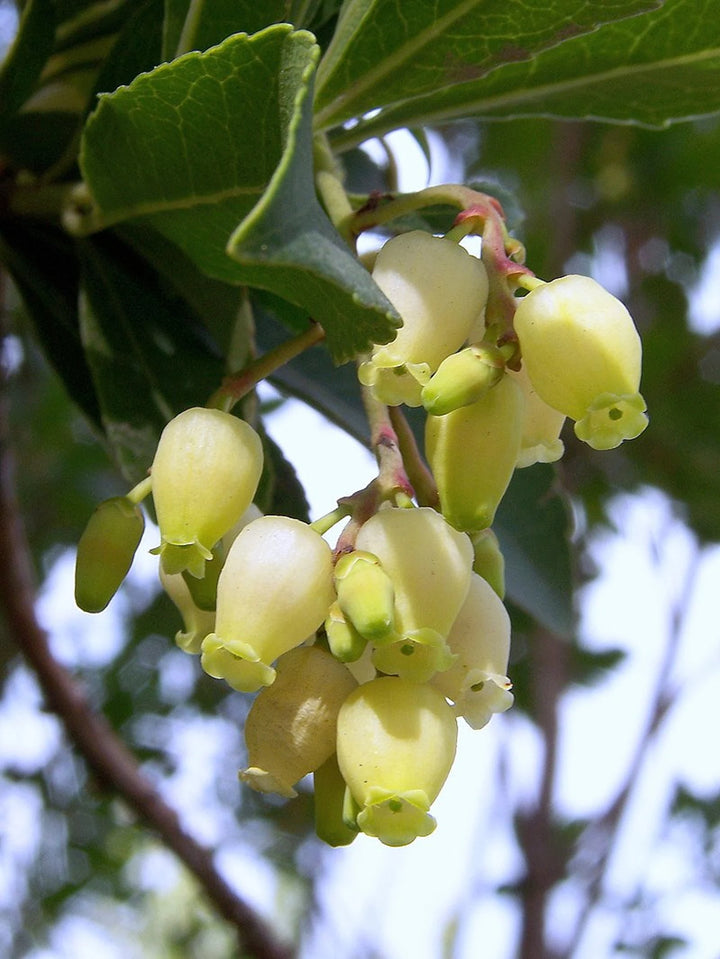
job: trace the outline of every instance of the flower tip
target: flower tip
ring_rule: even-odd
[[[640,393],[624,396],[603,395],[589,408],[585,416],[576,422],[574,428],[575,434],[592,448],[598,450],[608,450],[616,448],[624,441],[637,438],[648,426],[649,419],[646,413],[646,404]]]
[[[276,794],[286,798],[294,798],[298,795],[296,790],[293,787],[282,781],[276,776],[264,769],[257,767],[250,767],[239,772],[239,779],[244,783],[259,792]]]
[[[378,838],[385,845],[395,847],[410,845],[416,838],[430,835],[435,829],[437,824],[435,818],[428,813],[429,801],[423,790],[414,790],[406,793],[390,795],[366,806],[357,816],[357,825],[366,835]]]

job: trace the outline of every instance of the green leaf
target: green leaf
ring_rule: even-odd
[[[244,316],[243,307],[246,294],[243,288],[213,279],[202,273],[190,259],[164,236],[146,225],[129,222],[118,227],[116,232],[157,271],[166,290],[166,299],[178,298],[200,318],[226,360],[226,370],[232,371],[244,366],[250,357],[252,318]]]
[[[50,54],[53,46],[55,26],[53,3],[48,0],[30,0],[24,8],[16,36],[12,45],[6,55],[0,73],[0,113],[7,114],[14,112],[26,101],[33,91],[40,73]]]
[[[40,223],[5,220],[0,231],[0,257],[18,288],[38,339],[47,358],[61,378],[68,393],[93,423],[99,423],[100,413],[94,386],[81,343],[78,314],[78,265],[73,241],[61,231]]]
[[[286,0],[264,0],[260,3],[255,0],[213,0],[209,3],[197,3],[190,0],[165,0],[165,17],[163,31],[163,60],[171,60],[178,55],[178,48],[182,54],[190,50],[203,50],[220,43],[229,36],[241,32],[252,34],[274,23],[297,22],[288,15],[291,4]]]
[[[350,133],[352,142],[402,126],[422,116],[429,123],[467,116],[501,118],[539,115],[564,118],[597,119],[661,126],[679,120],[713,114],[720,110],[720,21],[710,0],[666,0],[662,8],[632,19],[606,24],[593,33],[570,39],[526,62],[508,64],[481,78],[441,89],[399,104]]]
[[[238,35],[205,53],[191,53],[136,79],[131,85],[103,98],[86,127],[80,162],[104,224],[140,218],[178,245],[205,274],[228,283],[240,283],[269,289],[303,309],[325,327],[328,345],[337,362],[391,337],[397,323],[393,309],[334,229],[315,197],[311,132],[311,81],[318,53],[311,35],[279,24],[252,36]]]
[[[506,585],[508,598],[529,614],[539,623],[558,635],[569,638],[574,634],[573,581],[570,542],[570,518],[567,505],[557,483],[555,468],[537,463],[530,467],[516,470],[508,490],[500,505],[494,526],[506,564]]]
[[[456,87],[462,89],[507,63],[532,60],[539,52],[592,30],[599,25],[657,7],[660,0],[606,0],[602,3],[588,3],[583,0],[438,0],[434,4],[416,0],[403,3],[401,15],[397,5],[374,0],[350,0],[344,5],[334,38],[319,68],[316,123],[320,129],[327,129],[376,109]],[[421,122],[425,118],[416,111],[414,121]]]
[[[328,346],[336,362],[341,363],[368,349],[373,342],[387,342],[400,322],[395,311],[332,225],[317,201],[314,190],[311,97],[306,96],[296,105],[297,111],[288,129],[285,153],[263,197],[234,233],[228,245],[228,252],[240,263],[245,283],[271,291],[302,307],[325,328]]]
[[[103,425],[123,472],[130,481],[136,482],[143,478],[152,460],[160,433],[166,422],[183,409],[203,403],[219,383],[223,370],[222,360],[195,314],[179,299],[169,298],[165,287],[150,268],[110,234],[83,242],[81,249],[83,295],[81,299],[81,328],[83,341],[101,405]]]

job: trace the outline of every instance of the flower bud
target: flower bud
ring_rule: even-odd
[[[418,230],[391,238],[378,253],[372,277],[402,317],[403,323],[392,343],[374,347],[371,359],[360,365],[359,376],[362,383],[371,387],[379,400],[389,405],[421,406],[420,391],[444,358],[455,352],[465,342],[478,315],[485,308],[488,292],[488,279],[483,263],[454,242]]]
[[[139,507],[125,497],[114,497],[99,504],[91,516],[78,543],[75,573],[75,599],[79,608],[87,612],[100,612],[107,606],[127,575],[144,531],[144,517]]]
[[[392,672],[422,682],[438,668],[446,668],[449,662],[445,639],[467,593],[472,565],[472,547],[468,537],[449,526],[440,514],[429,508],[386,508],[379,511],[361,526],[356,539],[356,547],[376,555],[395,589],[395,633],[398,639],[391,646],[374,650],[373,661],[378,668]]]
[[[519,454],[524,401],[521,390],[510,376],[506,375],[487,393],[474,403],[440,417],[428,416],[426,426],[426,454],[438,488],[442,512],[449,523],[461,530],[474,531],[486,528],[492,524],[498,505],[509,484]]]
[[[270,664],[283,653],[299,645],[312,635],[325,618],[334,599],[332,556],[330,548],[323,538],[308,525],[298,520],[282,516],[262,516],[243,528],[230,548],[218,582],[215,632],[206,638],[203,644],[202,666],[211,675],[224,678],[234,687],[250,692],[273,682],[274,672]]]
[[[514,322],[527,372],[538,395],[550,406],[575,420],[575,434],[595,449],[609,449],[640,434],[647,426],[646,406],[639,392],[642,349],[640,339],[631,317],[624,305],[590,277],[568,275],[537,287],[519,301]]]
[[[502,355],[496,347],[477,344],[446,357],[421,392],[422,403],[427,412],[436,416],[444,415],[456,409],[473,403],[499,382],[504,373],[505,367]]]
[[[178,573],[169,575],[160,567],[159,572],[160,580],[165,591],[179,611],[183,619],[184,629],[177,632],[175,636],[175,642],[184,651],[191,654],[200,654],[202,640],[215,629],[215,612],[199,608],[194,601],[187,582],[182,574]]]
[[[325,623],[325,630],[329,648],[333,656],[340,661],[347,664],[355,662],[361,657],[367,646],[367,641],[346,617],[337,600],[330,606]]]
[[[429,835],[437,825],[428,811],[443,785],[454,760],[457,737],[457,724],[451,708],[441,694],[429,686],[415,684],[397,677],[381,677],[358,687],[348,697],[340,709],[337,727],[337,756],[339,768],[358,807],[357,826],[368,835],[378,837],[385,845],[398,846],[409,844],[418,836]]]
[[[240,773],[240,778],[254,789],[264,792],[274,792],[289,798],[296,796],[294,785],[307,774],[316,770],[335,752],[337,718],[340,707],[357,685],[347,669],[317,645],[289,650],[278,659],[275,682],[259,692],[248,714],[245,725],[245,737],[248,754],[248,768]]]
[[[335,752],[313,773],[315,825],[317,837],[332,847],[349,845],[356,837],[359,831],[354,820],[349,823],[345,821],[343,814],[347,787],[339,769]]]
[[[202,578],[206,560],[211,559],[213,547],[241,517],[255,495],[263,464],[262,445],[257,433],[245,422],[230,414],[213,409],[193,408],[181,413],[168,423],[161,436],[152,467],[152,491],[162,542],[153,552],[159,553],[165,572],[171,574],[188,570],[192,576]]]
[[[505,561],[496,534],[489,528],[475,532],[470,536],[474,552],[473,571],[486,580],[501,600],[505,597]]]
[[[560,459],[564,451],[564,444],[559,437],[566,418],[565,414],[549,406],[538,394],[531,382],[524,364],[519,372],[509,374],[522,389],[525,400],[520,451],[516,467],[521,468],[538,463],[551,463]]]
[[[394,628],[394,591],[392,582],[386,571],[382,568],[377,557],[360,549],[340,557],[335,567],[335,584],[340,608],[361,636],[376,643],[392,636]]]
[[[455,655],[454,663],[444,672],[436,674],[431,680],[431,685],[454,703],[457,715],[462,716],[473,729],[479,729],[486,725],[494,713],[506,711],[513,703],[510,680],[506,676],[510,646],[510,620],[504,605],[490,585],[479,575],[473,574],[467,598],[449,634],[448,644]]]

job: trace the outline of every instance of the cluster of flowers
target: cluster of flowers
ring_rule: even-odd
[[[415,231],[389,240],[379,253],[372,275],[403,318],[394,342],[375,348],[359,365],[359,378],[380,405],[424,405],[427,410],[426,455],[438,488],[439,509],[388,496],[360,519],[355,515],[333,551],[317,526],[283,516],[261,515],[253,503],[263,465],[262,441],[246,422],[219,409],[193,408],[178,415],[163,431],[147,481],[130,494],[99,505],[77,547],[76,600],[83,610],[103,609],[127,574],[144,527],[138,500],[151,491],[161,537],[158,552],[162,585],[183,615],[184,627],[175,638],[183,650],[199,655],[203,670],[238,690],[256,694],[244,727],[249,761],[240,778],[254,788],[291,797],[303,776],[314,773],[317,834],[334,846],[348,843],[361,831],[389,845],[403,845],[432,832],[436,824],[429,811],[454,762],[459,717],[477,730],[514,702],[507,673],[511,626],[504,604],[503,560],[490,526],[514,468],[561,456],[560,430],[566,416],[574,418],[576,434],[597,448],[610,448],[644,428],[644,405],[638,393],[641,345],[629,315],[616,299],[588,278],[570,277],[535,286],[516,302],[515,325],[523,357],[485,329],[489,284],[484,263],[450,240]]]

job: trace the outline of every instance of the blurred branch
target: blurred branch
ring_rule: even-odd
[[[553,818],[554,798],[554,785],[557,763],[558,725],[558,703],[569,682],[568,645],[565,640],[545,630],[539,630],[531,637],[530,650],[534,717],[543,740],[544,758],[537,802],[531,811],[517,811],[516,819],[517,836],[525,858],[526,873],[519,887],[521,906],[521,932],[517,959],[550,959],[545,931],[545,921],[548,895],[557,882],[563,877],[567,863],[565,851],[559,843]]]
[[[697,547],[686,569],[681,591],[673,603],[670,613],[668,633],[644,727],[639,737],[623,783],[607,809],[586,828],[578,843],[578,857],[581,862],[589,864],[584,907],[579,915],[571,937],[567,954],[572,955],[581,943],[594,909],[603,900],[606,893],[605,887],[611,858],[620,836],[623,817],[641,777],[642,768],[669,712],[678,699],[684,687],[672,683],[670,679],[678,654],[687,611],[702,558],[702,551]]]
[[[0,579],[0,601],[9,631],[38,678],[48,705],[60,718],[69,737],[103,786],[119,794],[138,816],[148,824],[194,875],[220,914],[236,928],[241,950],[257,959],[290,959],[293,951],[277,942],[271,929],[257,913],[235,893],[215,868],[212,852],[202,846],[182,828],[176,811],[164,801],[154,786],[141,772],[134,756],[103,717],[93,711],[80,685],[52,655],[46,634],[35,617],[35,575],[16,495],[14,462],[10,442],[5,378],[3,371],[0,383],[0,555],[4,557],[3,573]]]

